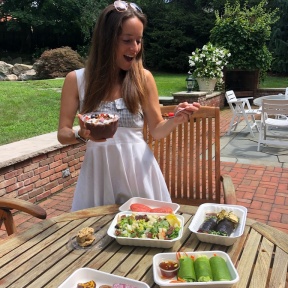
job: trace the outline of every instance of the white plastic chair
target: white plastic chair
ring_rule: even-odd
[[[257,151],[260,151],[260,144],[270,144],[278,146],[288,146],[288,104],[288,100],[273,100],[263,99],[262,102],[261,123],[260,128]],[[273,132],[267,133],[269,128],[274,127],[277,129],[280,128],[287,128],[287,131],[278,131],[278,133],[271,134]],[[281,117],[278,116],[281,115]]]
[[[236,130],[237,126],[241,119],[243,117],[251,134],[254,138],[254,134],[252,130],[255,127],[259,132],[259,129],[255,120],[255,115],[261,113],[260,109],[252,109],[250,104],[249,99],[253,99],[253,97],[241,98],[236,98],[236,96],[233,90],[230,90],[225,93],[225,95],[230,108],[233,113],[232,118],[230,122],[229,129],[227,133],[229,136],[234,126],[234,131]],[[248,117],[252,118],[251,119],[250,122]],[[235,120],[236,118],[236,122],[234,122]]]
[[[285,90],[285,99],[288,99],[288,86]]]

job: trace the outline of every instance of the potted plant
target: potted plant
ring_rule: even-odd
[[[246,90],[256,90],[258,86],[259,76],[263,79],[266,73],[270,68],[272,59],[272,55],[265,44],[270,40],[271,28],[272,24],[278,21],[277,13],[278,9],[271,11],[265,9],[267,0],[262,0],[259,4],[248,8],[245,3],[242,8],[238,0],[233,6],[227,1],[225,5],[223,15],[216,11],[216,21],[214,26],[210,33],[210,41],[215,45],[223,46],[230,51],[231,55],[229,62],[225,70],[225,84],[227,90],[243,89],[247,86]],[[235,84],[229,86],[228,75]],[[249,81],[254,81],[254,83],[249,83]],[[233,73],[228,74],[231,70]]]
[[[202,49],[197,48],[193,53],[192,51],[192,56],[188,56],[189,58],[189,66],[192,67],[193,72],[192,73],[198,83],[199,89],[201,91],[206,91],[213,92],[214,88],[217,81],[223,78],[223,70],[225,65],[227,65],[230,54],[228,50],[224,48],[215,46],[209,42],[208,43],[201,48]]]

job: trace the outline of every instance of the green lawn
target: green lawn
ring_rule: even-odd
[[[22,81],[0,81],[0,114],[1,132],[0,145],[2,145],[16,141],[47,133],[52,132],[57,130],[59,113],[61,89],[64,79],[56,79],[52,80]],[[174,92],[186,90],[186,74],[153,73],[157,84],[158,90],[160,96],[170,96]],[[268,76],[263,83],[260,83],[260,87],[267,88],[283,88],[288,87],[288,77],[278,77]]]

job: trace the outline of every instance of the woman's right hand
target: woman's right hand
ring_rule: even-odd
[[[92,138],[90,130],[87,129],[85,123],[82,119],[82,114],[78,114],[77,117],[78,115],[80,130],[79,129],[78,134],[82,137],[86,139],[89,139],[90,141],[99,142],[104,142],[107,140],[105,139],[101,139],[97,140],[93,139],[93,136]]]
[[[84,121],[82,119],[82,114],[78,114],[77,117],[78,117],[80,129],[78,133],[80,136],[86,139],[92,140],[90,138],[90,130],[86,129],[86,127]]]

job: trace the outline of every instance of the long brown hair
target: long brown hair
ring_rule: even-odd
[[[85,95],[83,108],[81,113],[85,113],[93,111],[100,105],[101,101],[106,100],[113,87],[112,82],[117,80],[122,82],[121,95],[125,102],[128,109],[131,113],[136,113],[139,109],[139,103],[142,107],[146,101],[145,97],[146,91],[146,87],[142,60],[143,54],[143,41],[141,41],[141,48],[134,61],[131,68],[127,71],[121,71],[119,76],[119,69],[116,65],[116,51],[118,43],[118,37],[122,32],[122,28],[123,22],[130,18],[137,17],[142,23],[145,28],[147,21],[145,15],[132,9],[128,4],[128,10],[121,12],[117,12],[113,5],[109,5],[101,13],[96,24],[93,34],[91,47],[85,70]]]

